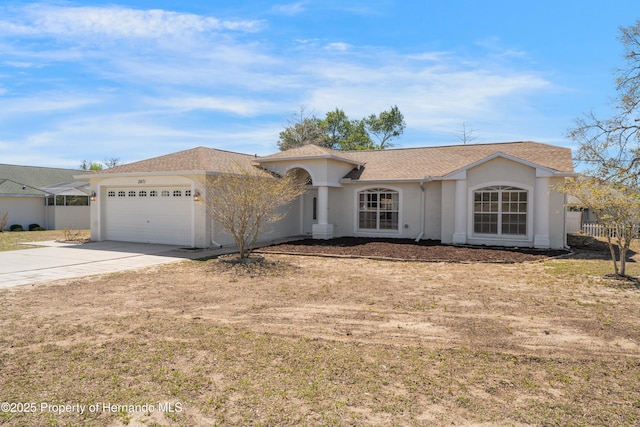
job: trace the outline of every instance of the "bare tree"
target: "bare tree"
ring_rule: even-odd
[[[239,252],[240,260],[248,258],[265,226],[270,223],[274,223],[283,218],[285,212],[281,209],[306,191],[306,183],[298,179],[292,173],[281,177],[272,175],[265,170],[254,167],[245,167],[237,166],[235,172],[207,176],[204,184],[205,192],[205,199],[208,215],[232,235]]]
[[[1,212],[0,210],[0,232],[4,232],[8,224],[8,212]]]
[[[108,169],[116,166],[120,164],[121,163],[120,158],[117,158],[114,157],[110,158],[105,158],[103,161],[103,165]]]
[[[460,131],[453,133],[463,144],[471,143],[478,138],[474,134],[475,130],[473,128],[469,127],[467,123],[463,121],[462,126]]]
[[[325,146],[327,142],[325,134],[320,125],[320,120],[312,113],[306,113],[306,106],[301,106],[299,112],[292,115],[285,128],[279,135],[278,148],[282,151],[302,146],[308,144],[313,144]]]
[[[598,177],[604,180],[612,180],[627,185],[636,186],[640,185],[640,123],[638,119],[640,112],[640,20],[636,20],[636,25],[620,28],[621,34],[619,38],[623,44],[627,66],[617,71],[616,85],[617,95],[615,99],[616,109],[612,117],[603,119],[590,112],[575,120],[575,127],[569,131],[569,137],[580,144],[577,154],[577,160],[583,162],[588,175]]]

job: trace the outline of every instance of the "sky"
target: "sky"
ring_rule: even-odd
[[[277,153],[278,135],[301,108],[320,117],[338,107],[355,120],[398,106],[406,121],[405,133],[394,143],[399,148],[460,144],[463,127],[474,144],[529,140],[577,148],[566,136],[578,116],[591,111],[603,117],[610,115],[615,94],[614,70],[624,66],[618,28],[634,25],[640,17],[638,0],[540,0],[532,1],[496,0],[316,0],[284,2],[256,0],[177,1],[159,0],[67,1],[3,1],[0,5],[0,163],[77,169],[82,160],[99,161],[114,158],[127,163],[200,146],[259,155]]]

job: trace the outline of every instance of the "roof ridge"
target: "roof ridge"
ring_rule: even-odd
[[[461,148],[479,146],[487,146],[517,144],[540,144],[555,147],[559,147],[554,145],[535,141],[505,141],[501,142],[490,142],[470,144],[462,144],[440,145],[429,146],[411,147],[402,147],[383,149],[359,150],[355,150],[337,151],[340,153],[346,153],[351,154],[377,152],[386,152],[429,149],[446,148]]]

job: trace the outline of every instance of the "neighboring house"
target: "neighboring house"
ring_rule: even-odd
[[[89,228],[89,185],[88,180],[78,181],[73,177],[81,171],[67,169],[0,164],[0,213],[8,213],[8,226],[15,224],[20,225],[26,230],[30,224],[37,224],[46,229],[62,229],[66,228],[83,229]]]
[[[205,175],[233,172],[236,166],[257,166],[281,174],[292,172],[309,182],[309,192],[290,205],[284,219],[268,230],[261,240],[307,234],[319,239],[343,236],[387,237],[438,240],[450,244],[471,244],[550,248],[566,247],[565,218],[565,196],[555,190],[555,185],[574,175],[570,149],[532,142],[506,143],[345,152],[309,145],[267,156],[261,157],[201,147],[116,167],[80,178],[88,178],[98,198],[91,206],[91,236],[93,240],[115,240],[173,244],[194,247],[205,247],[233,244],[231,237],[207,217],[203,183]]]

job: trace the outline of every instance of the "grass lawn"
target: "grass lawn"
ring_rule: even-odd
[[[148,269],[0,290],[0,401],[13,404],[0,413],[0,424],[13,426],[226,425],[238,426],[361,425],[443,426],[456,425],[512,426],[525,425],[627,426],[640,424],[640,291],[635,283],[603,279],[602,274],[611,271],[607,260],[574,259],[518,264],[465,264],[397,262],[276,255],[268,255],[264,265],[232,266],[213,260],[184,262]]]
[[[31,242],[35,242],[65,239],[65,230],[46,230],[44,231],[33,231],[11,232],[5,231],[0,233],[0,251],[10,251],[38,247],[33,245],[26,245],[23,243]],[[77,238],[88,237],[90,233],[88,230],[76,230],[71,233]]]

